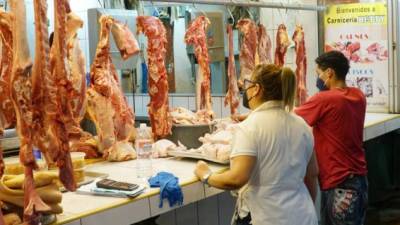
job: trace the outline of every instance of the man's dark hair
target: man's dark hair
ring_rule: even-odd
[[[331,52],[324,53],[318,57],[317,57],[315,61],[319,68],[323,70],[324,71],[329,68],[330,68],[335,71],[337,78],[341,80],[345,80],[350,67],[349,62],[349,61],[344,55],[344,54],[338,51],[329,51]]]

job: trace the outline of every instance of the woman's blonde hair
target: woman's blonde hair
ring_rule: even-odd
[[[261,85],[263,92],[263,100],[267,101],[270,100],[278,100],[283,102],[285,109],[289,112],[293,110],[295,102],[296,90],[296,77],[294,73],[290,68],[286,67],[280,67],[273,64],[258,64],[253,72],[253,80]]]

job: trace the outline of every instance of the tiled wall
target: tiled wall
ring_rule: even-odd
[[[180,106],[187,108],[191,110],[195,110],[195,99],[194,95],[187,96],[179,95],[170,95],[169,100],[169,104],[171,108]],[[224,105],[224,96],[218,95],[220,96],[212,96],[213,108],[216,118],[228,117],[230,114],[229,104],[226,108]],[[137,94],[134,99],[134,103],[135,107],[134,108],[136,116],[148,116],[147,106],[150,100],[149,96],[142,94]],[[239,113],[245,113],[249,111],[242,106],[242,99],[240,99]],[[127,99],[131,107],[133,106],[133,99],[132,95],[127,95]]]

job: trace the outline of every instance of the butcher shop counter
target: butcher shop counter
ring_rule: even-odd
[[[125,225],[141,221],[167,212],[179,207],[180,206],[176,206],[171,209],[166,201],[163,208],[158,208],[159,200],[159,188],[148,188],[145,193],[134,199],[130,199],[85,195],[67,192],[63,194],[63,200],[62,205],[65,212],[58,216],[58,220],[57,224],[81,225],[102,224]],[[182,160],[171,158],[166,159],[158,159],[154,160],[153,165],[154,174],[160,171],[166,171],[175,174],[179,179],[184,196],[184,205],[199,201],[222,192],[223,191],[205,186],[194,176],[193,171],[195,167],[196,160]],[[382,114],[368,113],[365,120],[364,139],[366,141],[377,137],[395,130],[400,129],[400,115],[392,114]],[[88,165],[85,170],[96,172],[109,174],[109,178],[129,182],[138,183],[148,186],[144,180],[140,180],[136,178],[135,161],[115,163],[104,162]],[[210,164],[213,171],[217,172],[225,170],[226,166],[215,164]]]
[[[367,141],[399,129],[400,129],[400,114],[395,114],[373,113],[367,113],[366,116],[364,126],[364,141]]]
[[[143,194],[133,199],[85,195],[69,192],[63,194],[62,206],[64,213],[57,216],[58,219],[56,224],[81,225],[103,224],[126,225],[138,222],[164,213],[180,207],[180,206],[169,207],[169,203],[165,200],[163,208],[159,208],[159,188],[149,188],[148,184],[144,180],[136,178],[136,160],[124,162],[103,162],[87,165],[85,170],[90,171],[109,174],[109,178],[117,180],[141,184],[148,187]],[[177,176],[181,185],[184,197],[183,205],[187,205],[218,194],[223,191],[205,186],[196,178],[193,172],[197,161],[171,158],[153,160],[153,174],[162,171],[170,172]],[[221,172],[226,170],[226,166],[215,164],[210,164],[211,168],[214,172]]]

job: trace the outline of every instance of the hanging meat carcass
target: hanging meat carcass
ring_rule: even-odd
[[[213,118],[212,104],[211,97],[211,75],[209,63],[209,55],[207,45],[207,39],[206,30],[210,24],[210,20],[204,16],[200,16],[193,20],[190,24],[185,34],[185,43],[188,45],[193,45],[194,47],[195,55],[198,62],[199,66],[198,72],[196,78],[196,111],[204,111],[208,114],[210,118]]]
[[[290,43],[286,27],[284,24],[280,24],[278,27],[278,29],[276,39],[275,59],[274,63],[277,65],[282,67],[285,63],[285,57],[287,50],[288,46],[289,48]]]
[[[46,100],[48,105],[46,114],[49,118],[47,124],[51,141],[50,147],[53,158],[60,170],[59,176],[60,180],[67,189],[72,191],[76,189],[76,185],[74,177],[70,153],[69,141],[72,135],[66,128],[74,124],[74,119],[71,100],[76,97],[71,80],[71,69],[68,63],[67,50],[67,15],[70,11],[67,0],[54,0],[55,27],[54,32],[54,39],[50,54],[51,78],[47,79],[46,88]]]
[[[235,65],[233,36],[233,28],[231,24],[228,24],[227,27],[228,42],[229,48],[228,69],[228,76],[229,82],[227,94],[224,102],[225,106],[230,105],[230,111],[231,115],[233,115],[237,114],[237,110],[239,105],[239,91],[237,83],[236,69]]]
[[[91,83],[87,93],[88,101],[88,114],[96,126],[96,130],[99,137],[99,149],[103,154],[103,158],[112,161],[121,161],[130,160],[136,158],[135,150],[129,140],[135,137],[134,120],[134,115],[132,110],[128,105],[127,101],[121,89],[116,69],[112,62],[110,54],[110,31],[115,19],[109,16],[103,16],[99,19],[100,27],[100,36],[96,51],[96,54],[90,71],[91,79]]]
[[[15,115],[15,111],[13,105],[11,101],[11,90],[10,86],[11,82],[12,60],[12,23],[12,17],[10,13],[3,12],[5,11],[0,8],[0,29],[1,35],[0,35],[2,46],[1,50],[0,73],[0,132],[8,128],[15,126],[16,120]]]
[[[1,7],[0,9],[0,29],[1,47],[0,74],[0,133],[0,137],[2,137],[5,129],[14,126],[16,121],[14,107],[11,98],[11,80],[12,64],[13,54],[12,49],[13,45],[12,30],[13,17],[10,13],[6,13]],[[0,145],[0,178],[2,177],[4,170],[5,166],[3,160],[3,151]],[[0,207],[0,224],[4,224],[3,215]]]
[[[67,128],[70,135],[70,139],[71,151],[78,151],[86,153],[86,158],[96,158],[100,156],[97,147],[97,143],[91,134],[82,130],[80,124],[84,117],[86,112],[87,101],[86,96],[86,68],[85,58],[82,50],[80,47],[77,35],[78,30],[83,27],[83,21],[75,13],[71,12],[67,16],[67,23],[66,21],[67,29],[66,33],[67,35],[67,53],[68,63],[71,73],[70,81],[74,92],[73,99],[70,99],[70,103],[72,108],[73,120],[71,124]]]
[[[296,74],[297,86],[296,99],[297,105],[301,105],[306,101],[307,97],[306,79],[307,71],[307,61],[305,45],[304,32],[303,28],[301,25],[297,25],[294,33],[292,38],[295,44],[296,60]]]
[[[39,212],[49,211],[50,209],[41,199],[35,190],[33,176],[33,169],[37,168],[32,148],[32,117],[31,78],[31,74],[32,62],[29,55],[29,50],[27,41],[26,24],[26,15],[24,1],[16,0],[10,0],[11,11],[15,17],[13,21],[13,57],[11,81],[11,97],[15,110],[17,121],[17,130],[20,140],[20,161],[25,167],[25,173],[24,190],[25,194],[24,201],[24,221],[28,224],[39,224]]]
[[[121,53],[121,57],[125,60],[129,58],[129,57],[139,53],[140,51],[139,45],[135,37],[134,37],[132,32],[130,31],[128,26],[116,20],[114,20],[114,24],[111,29],[116,45]]]
[[[10,13],[6,13],[3,9],[0,9],[0,30],[1,46],[0,77],[0,137],[2,137],[4,130],[11,127],[15,126],[16,120],[15,114],[15,110],[13,104],[11,100],[11,80],[12,64],[13,54],[12,50],[13,44],[12,31],[12,27],[13,17]],[[0,178],[3,173],[4,165],[2,159],[2,150],[0,145]]]
[[[267,32],[265,26],[261,24],[259,24],[258,27],[258,49],[259,63],[262,64],[268,64],[272,63],[272,54],[271,56],[272,45],[270,37]]]
[[[250,79],[254,68],[255,68],[257,55],[258,42],[257,27],[253,21],[249,19],[240,19],[237,24],[237,28],[243,33],[243,38],[241,42],[240,59],[240,72],[239,85],[242,86],[245,79]]]
[[[161,21],[158,18],[150,16],[139,16],[137,19],[137,25],[138,33],[143,33],[147,36],[148,44],[147,49],[149,73],[148,87],[150,98],[150,102],[148,106],[148,110],[153,134],[155,139],[159,139],[168,135],[171,133],[172,122],[169,113],[168,86],[167,71],[165,65],[166,47],[167,41],[165,28]]]

